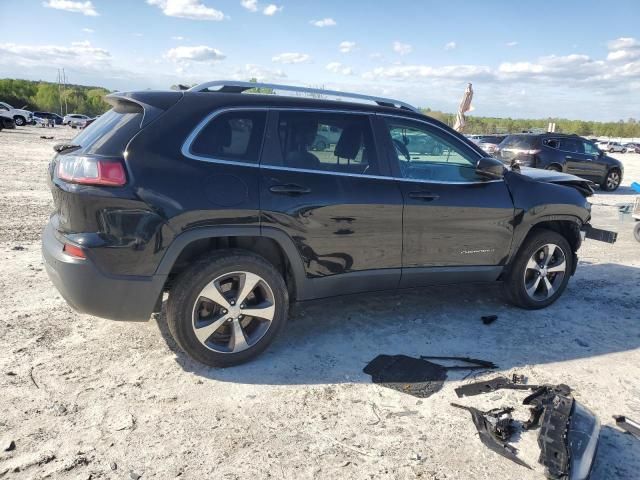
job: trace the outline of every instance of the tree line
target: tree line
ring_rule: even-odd
[[[546,131],[549,123],[556,123],[556,132],[563,133],[573,133],[582,136],[636,138],[640,136],[640,122],[633,118],[626,120],[620,120],[616,122],[603,122],[576,120],[558,118],[536,119],[521,119],[473,116],[467,114],[464,134],[494,134],[517,133],[529,131]],[[428,108],[421,110],[427,115],[437,119],[450,126],[455,123],[455,114],[451,114],[432,110]]]
[[[71,85],[61,88],[57,83],[14,79],[0,79],[0,100],[19,108],[24,107],[33,111],[47,111],[59,113],[79,113],[91,116],[102,114],[111,107],[102,98],[111,91],[104,88],[91,86]],[[464,133],[475,134],[514,133],[532,130],[546,130],[549,123],[556,123],[556,132],[575,133],[582,136],[633,137],[640,137],[640,122],[632,118],[615,122],[598,122],[557,118],[537,119],[520,119],[476,116],[468,114]],[[423,108],[422,112],[451,126],[455,123],[455,114]],[[273,93],[270,89],[253,88],[253,93]],[[255,78],[249,81],[256,82]]]
[[[67,113],[78,113],[93,116],[102,114],[111,107],[103,99],[106,94],[110,93],[106,88],[66,84],[65,88],[61,87],[56,83],[40,81],[33,81],[13,79],[0,79],[0,99],[16,108],[25,108],[32,111],[42,111],[53,112],[63,115]]]

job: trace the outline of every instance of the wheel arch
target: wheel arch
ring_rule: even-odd
[[[176,237],[168,249],[156,270],[156,274],[168,276],[165,289],[171,286],[172,280],[184,269],[198,259],[205,257],[213,252],[226,249],[245,250],[259,255],[272,264],[282,274],[289,291],[289,296],[293,300],[299,297],[305,283],[305,274],[301,258],[291,238],[279,229],[249,226],[247,227],[222,227],[200,228],[184,232]]]

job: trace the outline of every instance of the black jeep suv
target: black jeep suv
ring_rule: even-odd
[[[515,162],[522,166],[546,169],[561,172],[566,172],[591,181],[600,186],[603,190],[612,191],[618,188],[622,180],[624,170],[621,162],[605,154],[592,142],[580,136],[552,133],[542,134],[518,134],[510,135],[501,142],[494,155],[506,163],[510,164]]]
[[[106,99],[114,107],[68,144],[58,145],[49,169],[55,208],[43,236],[43,253],[49,276],[69,304],[79,311],[110,319],[144,321],[161,308],[164,293],[168,293],[167,322],[178,344],[192,357],[208,365],[225,366],[243,362],[263,351],[285,325],[290,303],[338,295],[462,282],[503,281],[509,300],[520,307],[532,309],[548,306],[561,295],[576,267],[578,249],[590,217],[589,183],[571,175],[532,169],[509,169],[452,129],[403,103],[389,99],[325,91],[320,94],[350,98],[350,102],[295,96],[250,94],[247,90],[261,85],[239,82],[210,82],[185,91],[114,93]],[[337,131],[336,140],[318,149],[315,139],[323,130]],[[281,91],[310,89],[263,85]]]

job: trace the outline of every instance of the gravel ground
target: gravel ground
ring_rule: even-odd
[[[640,471],[640,442],[616,429],[611,415],[625,414],[640,421],[640,245],[632,237],[633,220],[618,213],[618,206],[632,202],[631,180],[640,181],[640,155],[618,155],[626,164],[626,179],[615,194],[599,192],[593,197],[593,224],[620,232],[616,245],[587,241],[581,251],[581,263],[563,298],[543,311],[527,312],[504,304],[498,286],[464,286],[335,299],[298,308],[283,336],[256,362],[225,370],[203,368],[183,355],[170,338],[163,315],[146,323],[120,323],[77,314],[66,305],[46,276],[40,257],[39,235],[52,208],[45,172],[55,143],[70,138],[74,132],[63,127],[52,130],[28,127],[0,133],[0,304],[0,405],[0,478],[120,479],[125,478],[235,478],[472,479],[542,479],[535,432],[524,433],[515,444],[533,469],[525,469],[493,453],[480,443],[468,413],[448,405],[456,399],[453,389],[463,383],[463,373],[452,373],[441,391],[423,400],[372,384],[361,369],[378,354],[461,355],[495,361],[501,374],[522,373],[533,383],[566,383],[574,388],[576,398],[598,414],[603,426],[593,479],[637,479]],[[459,402],[484,409],[520,403],[525,393],[505,391],[463,399]],[[498,314],[497,322],[483,326],[480,315]],[[528,410],[518,407],[515,418],[526,419]],[[16,448],[5,452],[12,440]]]

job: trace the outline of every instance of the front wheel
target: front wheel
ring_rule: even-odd
[[[616,190],[619,186],[621,182],[621,173],[617,169],[613,169],[608,172],[606,177],[602,184],[601,183],[601,188],[606,191],[612,191]]]
[[[640,242],[640,222],[637,222],[634,228],[633,234],[636,241]]]
[[[24,117],[20,116],[16,116],[15,118],[14,116],[14,121],[17,126],[23,126],[26,124],[26,120]]]
[[[517,306],[527,309],[537,309],[546,307],[556,301],[562,294],[566,287],[573,268],[573,255],[570,245],[562,235],[550,230],[534,230],[525,241],[510,267],[504,281],[505,291],[510,302]]]
[[[192,358],[209,366],[226,367],[246,362],[264,351],[286,324],[288,310],[288,292],[284,280],[274,266],[261,257],[250,252],[232,250],[219,253],[204,261],[196,263],[180,275],[169,295],[167,314],[168,326],[178,345]]]

